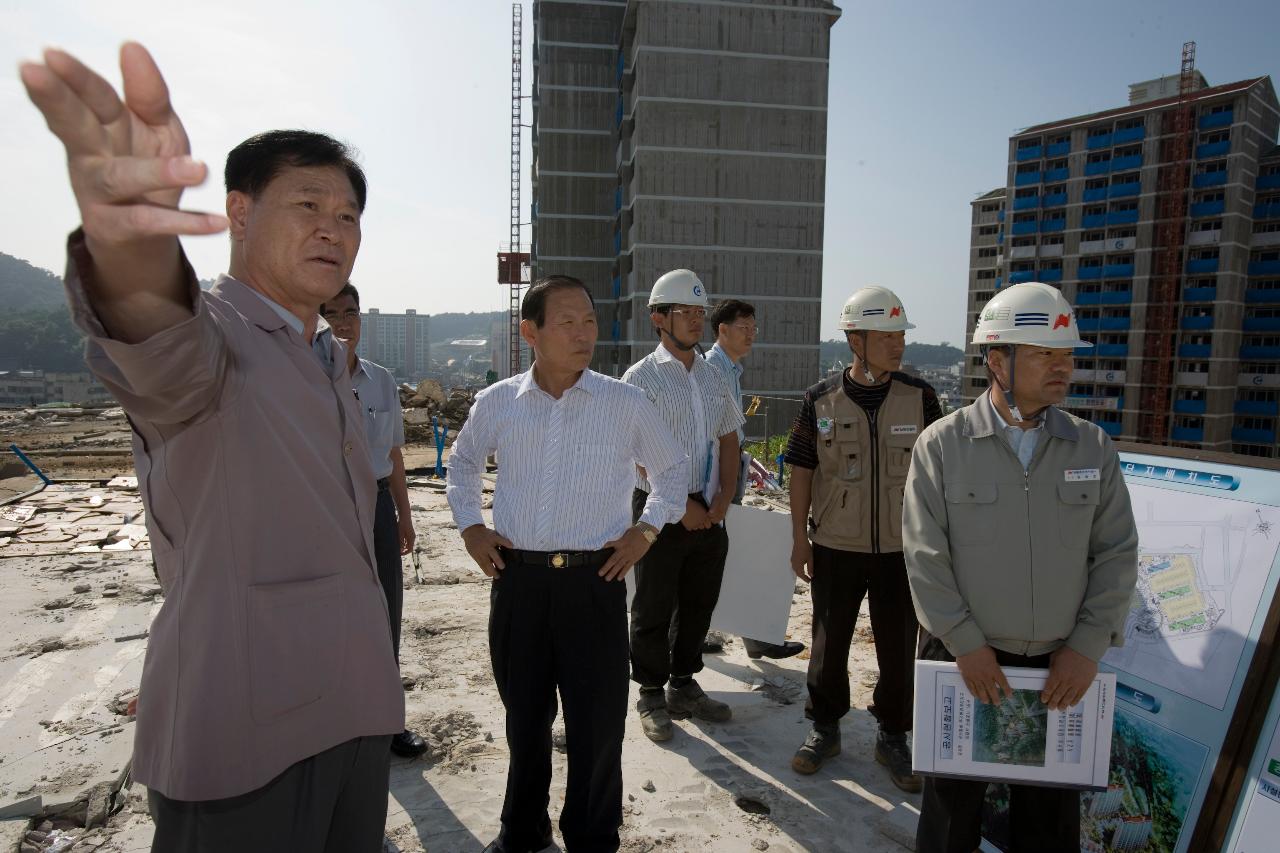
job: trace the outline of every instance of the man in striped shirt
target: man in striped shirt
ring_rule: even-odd
[[[654,546],[637,568],[631,619],[632,678],[641,686],[638,708],[645,736],[658,743],[673,737],[671,717],[723,722],[732,717],[729,705],[710,699],[692,677],[703,668],[701,650],[719,594],[729,542],[723,523],[736,490],[739,453],[738,431],[745,419],[718,370],[693,351],[703,332],[708,302],[704,286],[694,273],[680,268],[659,277],[650,294],[651,321],[661,340],[655,351],[627,369],[623,380],[644,390],[691,461],[684,490],[687,494],[682,515],[663,528]],[[644,471],[637,479],[634,506],[638,512],[653,488]]]
[[[567,276],[551,276],[533,284],[522,302],[520,330],[536,356],[530,370],[481,391],[456,441],[449,464],[447,498],[469,554],[492,581],[489,641],[495,680],[505,708],[510,761],[500,836],[485,849],[494,853],[528,853],[553,843],[548,807],[551,772],[551,726],[557,711],[556,690],[562,700],[568,745],[569,773],[559,825],[567,851],[617,851],[622,817],[621,754],[628,696],[626,590],[623,578],[657,538],[657,531],[684,515],[689,460],[642,391],[588,369],[598,332],[593,303],[584,283]],[[487,457],[496,452],[499,464],[491,529],[481,515],[481,477]],[[646,468],[653,486],[633,527],[629,498],[636,465]]]

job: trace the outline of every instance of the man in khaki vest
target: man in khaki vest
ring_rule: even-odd
[[[942,415],[936,391],[924,381],[899,372],[909,324],[901,301],[889,289],[871,286],[859,290],[844,304],[840,324],[854,356],[850,368],[810,388],[790,434],[786,457],[792,468],[790,501],[793,524],[792,568],[798,577],[810,583],[813,600],[813,635],[805,713],[814,727],[792,760],[794,770],[809,775],[841,751],[839,721],[851,708],[847,658],[863,597],[868,595],[880,674],[870,710],[879,722],[875,758],[889,769],[893,783],[907,792],[919,791],[922,783],[912,772],[908,741],[913,709],[913,664],[918,627],[905,571],[901,534],[903,494],[913,445],[923,429]]]

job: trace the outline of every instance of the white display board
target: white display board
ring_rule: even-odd
[[[782,643],[785,639],[791,603],[797,579],[790,567],[792,535],[790,514],[754,507],[734,505],[726,520],[730,544],[719,601],[712,617],[711,627],[722,632],[773,643]]]

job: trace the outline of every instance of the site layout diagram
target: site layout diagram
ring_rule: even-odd
[[[1138,580],[1125,629],[1125,646],[1110,650],[1103,662],[1212,707],[1223,709],[1280,544],[1280,508],[1231,499],[1220,494],[1186,492],[1129,482],[1129,488],[1140,537]]]

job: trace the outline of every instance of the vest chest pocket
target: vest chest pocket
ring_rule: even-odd
[[[998,487],[992,483],[947,483],[944,489],[948,518],[948,538],[957,545],[978,545],[990,541],[997,520],[993,511],[998,497]]]
[[[1062,544],[1077,549],[1087,546],[1094,516],[1100,500],[1100,483],[1096,481],[1058,483],[1058,509],[1060,533]]]
[[[905,478],[909,470],[911,459],[912,450],[918,436],[918,431],[907,433],[891,433],[885,439],[887,449],[886,472],[889,476]]]

